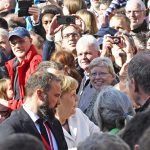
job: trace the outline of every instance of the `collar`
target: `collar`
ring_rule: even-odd
[[[39,119],[39,116],[38,115],[34,113],[30,110],[24,105],[23,104],[23,108],[27,113],[30,117],[34,123]]]
[[[141,112],[147,109],[150,105],[150,97],[144,104],[144,105],[134,111],[138,112]]]

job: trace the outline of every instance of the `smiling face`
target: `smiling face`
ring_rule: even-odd
[[[92,85],[96,90],[100,90],[102,86],[104,86],[111,85],[114,78],[113,76],[109,71],[107,67],[103,66],[97,66],[93,67],[90,71],[90,81]]]
[[[129,3],[126,7],[126,15],[129,19],[131,23],[131,28],[132,30],[138,28],[143,22],[145,18],[146,12],[145,14],[145,10],[143,10],[139,4],[136,3],[132,5],[130,4]]]
[[[78,47],[77,52],[78,64],[79,62],[80,67],[84,70],[88,72],[88,69],[91,61],[95,58],[99,56],[99,51],[95,49],[96,48],[92,45],[86,45],[88,46],[83,45],[80,45],[80,47]]]
[[[20,62],[24,59],[31,46],[32,41],[31,38],[27,37],[27,36],[23,38],[17,37],[18,36],[13,36],[10,40],[10,44],[13,52],[14,54]]]

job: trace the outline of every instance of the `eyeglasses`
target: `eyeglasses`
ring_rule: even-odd
[[[126,11],[126,14],[132,14],[130,13],[139,14],[143,11],[145,10],[135,10],[133,11]]]
[[[102,72],[94,72],[90,74],[91,77],[95,77],[99,76],[100,77],[104,77],[108,75],[110,73]]]
[[[26,41],[23,39],[16,39],[18,40],[14,40],[10,41],[11,46],[16,46],[16,44],[22,44]]]
[[[63,38],[68,39],[71,35],[74,39],[75,38],[79,36],[79,33],[69,33],[65,35],[63,35]]]

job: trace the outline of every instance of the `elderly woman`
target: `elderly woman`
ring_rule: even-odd
[[[90,69],[90,81],[92,85],[96,90],[100,91],[103,86],[108,85],[115,85],[117,82],[115,78],[116,78],[116,76],[113,66],[112,62],[109,58],[105,57],[101,57],[100,59],[99,57],[94,59],[93,59],[90,64],[89,71]]]
[[[56,110],[56,116],[59,120],[63,128],[63,130],[68,147],[69,148],[77,147],[78,143],[84,140],[90,135],[96,132],[100,132],[99,128],[92,122],[88,119],[88,118],[80,109],[76,108],[76,104],[78,99],[76,94],[76,90],[78,86],[78,82],[73,78],[69,76],[63,76],[62,78],[61,76],[62,82],[62,94],[60,100],[60,106],[59,104]]]
[[[109,131],[113,134],[116,134],[120,129],[124,127],[125,123],[126,122],[130,120],[131,116],[133,116],[135,113],[132,106],[131,102],[127,96],[122,92],[117,90],[114,88],[110,86],[108,87],[106,87],[102,90],[101,91],[98,96],[94,106],[94,114],[96,119],[99,126],[102,131]]]
[[[114,85],[116,82],[117,84],[116,75],[113,66],[113,65],[110,59],[106,57],[99,57],[94,59],[93,59],[90,64],[89,69],[89,74],[91,85],[95,89],[96,89],[93,95],[92,96],[91,100],[86,104],[86,111],[83,112],[89,117],[89,119],[92,121],[96,124],[97,124],[97,121],[95,119],[93,110],[94,104],[96,100],[97,96],[101,90],[103,86]]]

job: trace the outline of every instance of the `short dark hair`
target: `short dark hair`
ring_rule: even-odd
[[[8,24],[6,20],[4,18],[0,17],[0,28],[2,28],[8,30]]]
[[[55,5],[47,5],[43,7],[41,11],[41,18],[46,14],[54,14],[52,15],[61,14],[62,16],[62,10],[58,7]]]
[[[149,150],[150,144],[150,137],[149,139],[150,135],[150,126],[144,133],[142,137],[140,138],[139,145],[139,150]]]
[[[128,78],[131,79],[133,78],[144,92],[148,94],[150,94],[150,51],[142,51],[144,52],[140,52],[133,57],[128,66]]]
[[[45,149],[41,141],[36,138],[36,137],[29,134],[21,133],[16,133],[18,134],[13,134],[9,136],[5,137],[2,139],[0,139],[0,150],[45,150]]]
[[[27,81],[25,86],[26,94],[27,97],[30,96],[28,97],[32,96],[36,89],[40,88],[41,89],[46,93],[51,87],[51,85],[52,81],[56,81],[60,82],[60,79],[58,78],[54,75],[45,71],[46,72],[40,71],[36,71],[38,72],[33,73],[29,78]]]
[[[111,135],[107,133],[95,133],[90,136],[84,141],[80,143],[79,144],[77,148],[79,150],[106,150],[110,149],[111,146],[111,150],[130,150],[129,146],[121,139],[117,136]]]

